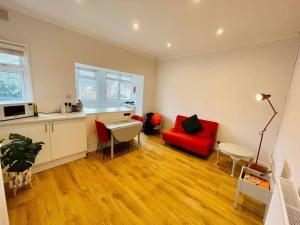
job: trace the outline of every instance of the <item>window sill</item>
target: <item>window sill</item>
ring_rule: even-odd
[[[108,108],[84,108],[83,112],[87,115],[91,115],[101,113],[106,113],[123,112],[133,111],[135,110],[134,108],[120,107],[112,107]]]

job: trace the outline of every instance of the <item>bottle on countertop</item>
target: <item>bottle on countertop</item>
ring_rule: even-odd
[[[78,100],[77,104],[76,105],[76,111],[78,112],[82,112],[83,108],[83,104],[82,104],[81,100]]]
[[[66,112],[68,113],[72,113],[72,105],[69,101],[69,103],[67,103]]]
[[[38,104],[33,103],[33,108],[34,116],[37,117],[38,116],[37,105]]]
[[[67,107],[67,103],[63,103],[61,106],[61,113],[66,113]]]

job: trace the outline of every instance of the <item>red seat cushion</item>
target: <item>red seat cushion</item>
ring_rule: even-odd
[[[152,116],[151,120],[151,124],[155,126],[156,126],[160,125],[162,117],[163,116],[159,113],[156,113]]]
[[[177,146],[193,152],[202,155],[207,156],[210,152],[212,148],[214,143],[214,139],[210,138],[200,137],[196,135],[190,135],[175,129],[171,129],[163,132],[163,139],[167,142],[173,144]]]

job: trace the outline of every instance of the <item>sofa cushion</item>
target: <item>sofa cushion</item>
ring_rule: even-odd
[[[188,118],[189,117],[178,115],[177,115],[175,123],[174,128],[175,129],[182,132],[185,132],[182,126],[182,121]]]
[[[193,134],[202,130],[203,130],[203,128],[196,114],[182,121],[181,124],[185,132],[185,133],[189,134]]]
[[[163,132],[163,139],[167,142],[182,148],[201,155],[207,156],[210,152],[212,148],[214,143],[214,139],[201,137],[194,135],[190,135],[183,132],[177,130],[173,128],[173,129],[168,130]]]

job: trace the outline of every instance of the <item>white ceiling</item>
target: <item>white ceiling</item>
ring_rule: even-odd
[[[202,53],[283,39],[298,36],[300,29],[300,0],[0,0],[0,4],[27,12],[33,15],[46,18],[54,23],[63,24],[99,38],[108,40],[120,46],[140,52],[159,59]],[[134,31],[132,27],[134,22],[139,22],[139,31]],[[217,36],[216,30],[223,27],[224,31],[223,35]],[[173,43],[171,48],[166,47],[167,42]]]

